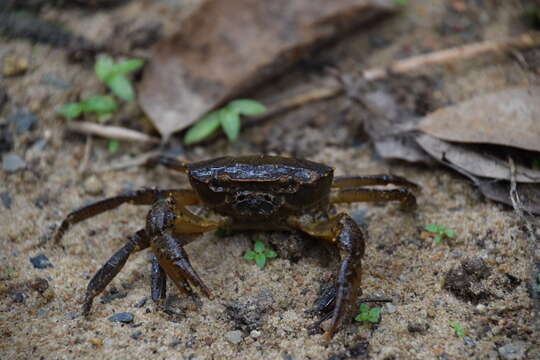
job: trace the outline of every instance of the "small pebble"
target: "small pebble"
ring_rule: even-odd
[[[108,318],[109,321],[114,322],[129,323],[133,322],[134,318],[133,314],[128,312],[121,312],[123,313],[119,313],[115,314]]]
[[[102,345],[102,340],[98,338],[91,338],[90,337],[89,342],[92,344],[98,347],[101,347]]]
[[[352,211],[350,215],[355,222],[359,225],[366,225],[365,216],[367,212],[367,207],[362,207]]]
[[[49,260],[44,254],[40,254],[35,257],[31,258],[30,257],[30,261],[34,267],[34,268],[39,269],[43,269],[48,268],[53,266]]]
[[[147,297],[143,298],[134,304],[134,307],[139,308],[143,307],[146,303],[147,302],[147,298],[145,298]]]
[[[13,153],[3,154],[3,159],[2,170],[9,172],[14,172],[21,169],[25,168],[26,166],[25,162],[16,154]]]
[[[29,66],[29,62],[28,59],[17,55],[6,55],[4,59],[2,66],[2,75],[7,77],[12,76],[20,75],[26,72]]]
[[[25,294],[22,292],[19,292],[15,293],[12,299],[14,303],[24,303],[25,298]]]
[[[252,330],[250,333],[250,337],[255,339],[261,336],[261,332],[257,330]]]
[[[485,313],[486,309],[486,306],[483,304],[478,304],[476,307],[477,312],[481,314]]]
[[[8,117],[8,121],[14,126],[16,135],[20,135],[33,129],[38,121],[38,118],[31,112],[27,110],[19,110],[12,115]]]
[[[6,209],[11,209],[12,199],[9,193],[7,192],[2,192],[4,193],[0,193],[0,199],[3,205]]]
[[[142,331],[138,330],[139,331],[136,331],[130,335],[130,339],[131,338],[135,340],[139,340],[142,335]]]
[[[397,310],[396,306],[390,303],[386,303],[384,306],[384,308],[385,312],[389,313],[393,313]]]
[[[516,342],[509,343],[499,348],[498,349],[499,354],[502,359],[509,360],[515,360],[524,359],[526,350],[526,344],[521,341],[514,341]]]
[[[235,344],[239,344],[242,340],[243,339],[243,335],[241,331],[237,330],[233,330],[235,331],[230,331],[225,334],[225,338],[231,343]]]
[[[92,195],[97,195],[103,192],[103,183],[95,175],[91,175],[84,181],[83,186],[87,194]]]

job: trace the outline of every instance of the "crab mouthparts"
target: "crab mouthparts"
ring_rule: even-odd
[[[242,216],[270,216],[278,211],[283,202],[281,198],[264,192],[254,192],[246,191],[235,194],[231,204],[238,214]]]

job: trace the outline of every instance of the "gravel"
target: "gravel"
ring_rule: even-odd
[[[40,254],[35,257],[30,258],[30,261],[34,267],[34,268],[39,269],[43,269],[51,267],[53,267],[53,265],[47,257],[43,254]]]
[[[26,163],[21,158],[19,155],[12,153],[7,153],[9,154],[4,154],[3,159],[2,170],[9,172],[14,172],[18,170],[22,169],[26,167]]]
[[[225,338],[230,342],[234,344],[239,344],[243,339],[243,333],[239,330],[233,330],[235,331],[230,331],[225,334]]]
[[[133,314],[128,312],[121,312],[123,313],[119,313],[115,314],[108,318],[109,321],[114,322],[119,322],[127,324],[133,322],[134,318]]]

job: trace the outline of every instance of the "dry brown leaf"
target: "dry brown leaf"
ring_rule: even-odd
[[[141,105],[163,137],[168,138],[171,134],[188,126],[209,110],[276,75],[301,58],[314,48],[375,17],[391,12],[393,8],[392,0],[344,0],[338,1],[316,0],[276,0],[270,1],[248,0],[209,0],[185,20],[181,32],[169,39],[163,40],[154,48],[152,58],[145,70],[143,79],[138,92]]]
[[[416,144],[412,134],[404,134],[400,135],[390,136],[386,138],[375,141],[374,144],[375,149],[379,155],[385,159],[399,159],[411,162],[435,163],[425,151]]]
[[[468,101],[438,110],[425,117],[418,125],[418,129],[428,134],[444,140],[469,143],[483,143],[503,145],[534,151],[540,151],[540,87],[522,87],[509,89],[476,97]]]
[[[489,178],[510,180],[510,170],[508,164],[507,159],[501,159],[485,150],[480,147],[473,147],[469,145],[454,143],[450,143],[425,134],[422,134],[416,137],[416,142],[429,154],[440,161],[449,162],[465,170],[474,175]],[[516,167],[516,182],[535,183],[540,182],[540,171],[518,165]]]
[[[501,202],[510,206],[513,205],[509,195],[510,191],[510,183],[507,181],[482,181],[476,184],[481,192],[488,198],[495,201]],[[530,213],[540,215],[540,186],[537,184],[526,184],[520,183],[516,185],[524,210]]]

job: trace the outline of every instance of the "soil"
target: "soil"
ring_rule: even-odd
[[[65,131],[65,121],[54,114],[59,104],[106,91],[93,74],[92,60],[74,61],[69,49],[7,36],[0,39],[0,64],[16,64],[0,76],[0,150],[4,158],[0,178],[0,359],[115,358],[174,359],[498,359],[540,359],[539,334],[535,323],[529,283],[532,263],[540,264],[540,252],[532,250],[524,223],[510,208],[487,200],[465,179],[443,168],[380,160],[367,141],[362,120],[371,115],[344,96],[306,106],[244,129],[237,143],[229,144],[223,137],[186,149],[174,138],[165,150],[191,162],[225,154],[270,153],[304,157],[336,167],[336,174],[400,174],[422,186],[414,213],[400,211],[398,204],[356,204],[339,207],[368,226],[369,236],[363,264],[363,297],[390,297],[393,303],[382,305],[379,324],[348,323],[327,343],[320,333],[309,334],[307,329],[318,319],[309,312],[325,286],[332,283],[337,263],[336,252],[299,233],[237,233],[223,238],[209,232],[185,247],[195,268],[213,292],[214,300],[187,301],[169,284],[168,312],[159,311],[149,298],[150,268],[148,252],[132,255],[122,271],[96,300],[89,319],[80,316],[82,296],[91,277],[131,234],[144,226],[147,208],[125,206],[74,226],[63,238],[63,249],[48,242],[57,225],[69,211],[89,202],[141,187],[187,187],[186,179],[164,169],[129,168],[121,171],[106,170],[112,165],[124,162],[153,149],[149,146],[121,142],[118,152],[109,153],[106,140],[88,138]],[[396,16],[351,35],[294,69],[288,79],[278,79],[260,92],[261,96],[279,94],[287,82],[299,82],[317,76],[320,64],[331,64],[343,72],[380,65],[402,58],[481,40],[496,40],[530,30],[522,15],[528,1],[436,0],[427,2],[411,0]],[[445,67],[426,69],[406,77],[385,79],[382,86],[394,95],[401,107],[420,116],[437,108],[510,86],[537,84],[540,79],[539,49],[514,52],[513,56],[494,54]],[[101,9],[43,6],[31,16],[58,23],[93,42],[100,39],[131,51],[132,56],[148,56],[151,43],[173,32],[176,24],[198,1],[130,1],[119,7]],[[151,133],[151,126],[136,105],[124,105],[110,123]],[[279,253],[263,270],[242,257],[258,238]],[[444,238],[439,245],[423,227],[436,222],[455,232],[454,239]],[[6,154],[16,154],[24,163],[24,168],[8,172]],[[465,332],[459,337],[449,324],[458,323]],[[153,37],[141,39],[141,30],[151,28]]]

